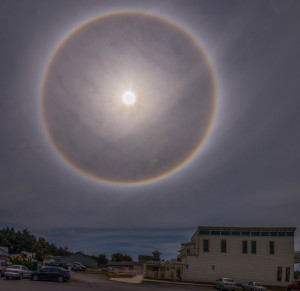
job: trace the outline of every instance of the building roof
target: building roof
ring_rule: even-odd
[[[66,263],[64,264],[70,263],[79,262],[86,266],[91,268],[95,268],[97,267],[97,263],[96,260],[87,255],[83,254],[78,252],[78,253],[73,254],[69,256],[65,257],[61,260],[61,263]]]
[[[7,257],[8,257],[8,248],[6,247],[0,246],[0,256]]]
[[[0,249],[8,253],[8,247],[0,246]]]
[[[230,227],[212,226],[198,226],[197,230],[195,232],[192,237],[193,239],[197,233],[201,230],[202,231],[249,231],[251,232],[260,231],[273,232],[294,232],[296,229],[296,227]]]

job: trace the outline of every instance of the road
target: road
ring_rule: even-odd
[[[87,291],[100,290],[123,291],[156,291],[154,290],[163,291],[179,290],[186,291],[194,291],[198,290],[205,291],[210,291],[214,290],[210,287],[194,286],[182,285],[159,283],[146,282],[139,284],[134,284],[111,281],[106,280],[97,278],[96,280],[90,279],[95,282],[69,282],[65,283],[51,282],[31,281],[28,279],[18,280],[12,279],[8,280],[4,280],[0,279],[0,290],[7,291],[50,291]]]

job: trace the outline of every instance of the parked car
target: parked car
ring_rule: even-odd
[[[68,264],[68,266],[71,266],[71,270],[74,271],[82,271],[82,268],[79,266],[75,264]]]
[[[62,268],[58,267],[45,267],[47,268],[42,268],[41,270],[34,272],[31,274],[30,279],[34,281],[42,280],[53,281],[57,281],[61,283],[69,280],[71,276],[70,277],[70,273],[66,270]]]
[[[7,261],[0,261],[0,277],[3,277],[5,271],[8,266],[6,262]]]
[[[74,265],[76,266],[83,271],[85,271],[87,267],[79,262],[74,262],[73,266]]]
[[[220,278],[216,280],[214,284],[214,288],[222,290],[224,289],[229,290],[235,290],[237,286],[236,285],[236,281],[235,283],[232,279],[226,278]]]
[[[243,284],[242,287],[242,291],[246,290],[251,291],[266,291],[266,288],[262,286],[263,285],[259,282],[249,281],[248,284]]]
[[[287,286],[287,291],[296,290],[300,290],[300,280],[296,280],[294,283]]]
[[[7,279],[11,278],[9,277],[20,279],[27,277],[28,279],[31,275],[32,273],[33,272],[26,267],[27,266],[19,265],[12,265],[8,267],[7,267],[4,273],[4,277]]]
[[[113,272],[114,269],[111,267],[105,267],[100,270],[102,271],[109,272]]]

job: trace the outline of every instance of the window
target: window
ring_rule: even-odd
[[[286,267],[286,270],[285,281],[288,282],[290,281],[290,267]]]
[[[226,240],[221,240],[221,252],[226,253],[227,249],[226,242]]]
[[[256,254],[256,241],[251,241],[251,250],[252,254]]]
[[[209,233],[209,231],[199,231],[199,234],[202,235],[208,235]]]
[[[274,243],[275,245],[274,241],[270,241],[270,254],[274,254],[275,252],[274,247]]]
[[[251,232],[251,236],[260,236],[260,232]]]
[[[203,252],[209,252],[209,240],[203,240]]]
[[[282,267],[278,267],[277,270],[277,281],[280,282],[281,282],[282,278]]]
[[[247,241],[243,241],[242,244],[242,252],[246,254],[247,252],[248,254],[248,250]]]

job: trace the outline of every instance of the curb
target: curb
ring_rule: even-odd
[[[178,282],[174,281],[160,280],[145,279],[144,278],[142,282],[162,283],[169,284],[186,285],[199,286],[208,287],[212,287],[215,285],[205,284],[198,283],[186,282]]]

